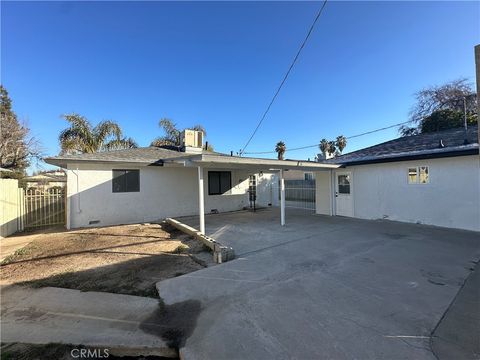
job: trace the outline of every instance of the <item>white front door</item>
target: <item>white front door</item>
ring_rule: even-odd
[[[335,179],[336,186],[335,190],[336,208],[336,215],[346,216],[353,217],[353,206],[352,183],[352,176],[351,172],[336,172]]]

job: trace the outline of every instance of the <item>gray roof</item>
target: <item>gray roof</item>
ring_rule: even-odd
[[[412,159],[442,157],[457,156],[478,153],[479,146],[478,141],[478,125],[468,127],[467,134],[468,143],[465,145],[465,132],[464,127],[445,130],[431,133],[427,133],[399,138],[339,156],[335,158],[327,160],[324,162],[346,165],[386,162],[393,161],[399,161]]]
[[[132,163],[136,163],[152,165],[162,165],[164,160],[168,160],[198,155],[197,153],[188,153],[181,151],[155,147],[142,147],[138,148],[126,149],[92,153],[61,155],[53,157],[49,157],[44,159],[47,163],[60,166],[65,166],[66,163],[85,162],[111,162]],[[201,154],[219,154],[217,153],[203,150]]]
[[[283,169],[307,169],[312,170],[336,168],[340,166],[333,164],[324,164],[316,162],[297,160],[285,160],[254,158],[233,156],[221,153],[208,151],[194,152],[185,152],[175,148],[169,149],[154,147],[149,147],[145,148],[137,148],[87,154],[64,155],[46,158],[45,161],[50,164],[65,167],[69,163],[80,163],[84,162],[91,163],[133,163],[141,165],[156,165],[161,166],[166,162],[181,162],[188,159],[193,164],[215,164],[231,168],[246,167],[250,168],[254,167],[270,169],[270,168]]]
[[[399,138],[324,161],[324,165],[348,165],[394,161],[399,161],[412,159],[455,156],[478,153],[478,126],[472,126],[468,128],[468,144],[464,144],[464,129],[460,128]],[[162,166],[165,161],[180,159],[197,158],[203,154],[217,159],[224,158],[221,162],[264,163],[270,159],[244,158],[204,150],[200,153],[188,153],[175,148],[170,149],[154,147],[139,148],[109,151],[87,154],[60,155],[43,159],[48,163],[63,167],[68,163],[85,162],[116,163],[136,163],[146,165],[157,165]],[[271,160],[277,165],[284,165],[293,161],[287,161]],[[298,166],[307,166],[308,162],[300,160]],[[442,139],[443,147],[439,146]]]

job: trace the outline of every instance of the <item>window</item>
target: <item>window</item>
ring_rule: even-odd
[[[428,184],[429,182],[429,171],[428,166],[418,166],[420,167],[416,167],[408,168],[408,184]]]
[[[420,184],[427,184],[429,181],[428,167],[426,166],[423,166],[419,167],[419,180]]]
[[[227,192],[231,189],[231,172],[227,171],[208,171],[208,195],[219,195],[223,194]]]
[[[112,170],[112,192],[116,193],[119,192],[140,192],[139,170]]]
[[[314,176],[312,172],[305,172],[304,175],[304,180],[309,181],[314,180]]]
[[[417,168],[409,168],[408,171],[408,183],[411,184],[416,184],[417,182]]]
[[[350,176],[348,175],[338,175],[338,193],[341,194],[350,194]]]

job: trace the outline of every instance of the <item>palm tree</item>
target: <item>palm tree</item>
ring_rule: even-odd
[[[324,158],[325,159],[326,159],[326,155],[328,151],[329,147],[329,141],[324,138],[320,141],[319,146],[319,148]]]
[[[161,147],[164,146],[181,146],[181,136],[182,130],[178,128],[176,124],[170,119],[166,118],[162,118],[159,123],[159,127],[163,129],[164,135],[156,138],[151,142],[151,146]],[[190,129],[203,132],[203,133],[206,138],[206,132],[205,128],[201,125],[197,124],[190,128]],[[213,151],[213,147],[209,144],[207,150]]]
[[[277,151],[278,156],[278,160],[283,160],[284,153],[286,152],[286,146],[284,142],[283,141],[279,141],[276,145],[275,148],[276,153]]]
[[[70,127],[62,131],[59,136],[59,140],[61,147],[61,154],[84,153],[93,153],[101,151],[106,151],[119,149],[136,148],[138,144],[131,138],[122,138],[122,132],[118,124],[112,121],[103,121],[93,127],[86,118],[78,114],[73,113],[61,116],[70,123]]]
[[[328,148],[327,152],[328,152],[330,156],[334,155],[336,151],[336,145],[335,141],[328,141]]]
[[[347,140],[345,136],[341,135],[338,135],[336,139],[336,145],[340,153],[341,154],[344,149],[345,148],[347,144]]]

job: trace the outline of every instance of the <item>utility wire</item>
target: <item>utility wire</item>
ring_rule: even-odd
[[[243,148],[240,152],[240,155],[244,154],[245,150],[255,135],[264,120],[275,100],[280,91],[287,79],[297,60],[299,56],[310,36],[315,26],[323,11],[328,0],[324,0],[324,1],[311,26],[305,38],[291,64],[283,79],[280,84],[275,93],[267,108],[253,132]]]
[[[416,121],[414,120],[410,120],[405,122],[399,123],[384,127],[369,131],[358,134],[352,135],[345,138],[347,139],[351,139],[359,137],[377,132],[404,125]],[[304,146],[288,149],[285,151],[292,151],[305,149],[310,148],[318,147],[320,143],[316,143],[318,144]],[[276,153],[276,151],[261,151],[259,152],[246,152],[243,154],[250,154],[248,155],[259,154],[267,154]]]

